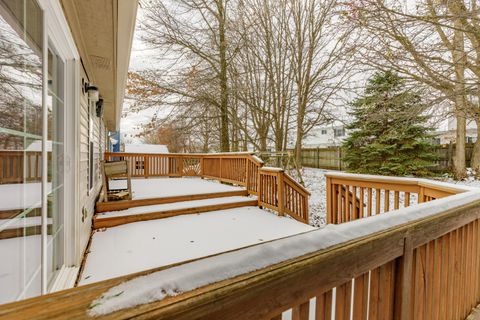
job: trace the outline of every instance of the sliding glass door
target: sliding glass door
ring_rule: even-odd
[[[63,59],[56,53],[54,44],[49,42],[48,55],[48,93],[47,97],[48,121],[48,135],[47,144],[49,149],[48,164],[48,181],[51,186],[50,191],[47,196],[48,200],[47,206],[48,212],[48,253],[51,253],[48,257],[47,277],[49,284],[63,264],[64,252],[64,226],[63,211],[64,189],[64,135],[65,131],[64,124],[64,73],[65,71]]]
[[[57,44],[49,41],[44,29],[44,12],[35,0],[0,0],[0,264],[0,304],[39,295],[52,284],[65,259],[64,194],[65,171],[64,167],[65,151],[65,80],[67,76],[65,70],[65,61],[55,48]]]

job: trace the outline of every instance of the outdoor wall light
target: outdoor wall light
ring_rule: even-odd
[[[103,114],[103,101],[105,101],[101,98],[99,98],[98,102],[96,104],[96,113],[97,117],[101,117]]]
[[[87,89],[88,95],[88,99],[93,102],[98,102],[99,100],[99,92],[97,87],[93,86],[89,86]]]

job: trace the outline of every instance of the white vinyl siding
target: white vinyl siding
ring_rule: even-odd
[[[93,164],[94,166],[93,170],[94,176],[92,189],[89,191],[89,128],[88,105],[88,94],[81,92],[80,97],[80,146],[79,189],[80,205],[79,212],[79,216],[81,228],[80,235],[80,242],[81,248],[85,248],[89,240],[91,228],[91,221],[94,213],[96,200],[101,188],[102,179],[101,178],[100,161],[104,150],[101,136],[103,125],[103,120],[97,117],[95,112],[92,112],[93,120],[93,130],[92,135],[94,146]],[[89,81],[83,71],[82,76],[85,81]]]

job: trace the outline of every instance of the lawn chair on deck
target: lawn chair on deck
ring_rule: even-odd
[[[112,161],[108,162],[102,161],[101,166],[102,166],[103,180],[103,200],[104,202],[120,200],[132,200],[131,177],[128,160],[122,160],[120,161]],[[127,188],[119,188],[111,189],[109,185],[110,180],[127,180]]]

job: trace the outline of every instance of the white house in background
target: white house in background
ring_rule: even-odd
[[[100,164],[107,144],[108,131],[118,131],[124,95],[137,9],[138,0],[0,0],[0,106],[0,227],[0,304],[23,299],[71,287],[74,285],[90,236],[95,203],[101,188]]]
[[[129,153],[153,153],[158,154],[169,153],[168,147],[166,145],[148,144],[125,144],[125,148],[124,152]]]
[[[438,128],[435,132],[435,142],[438,144],[446,144],[455,143],[456,139],[456,131],[457,123],[455,118],[451,117],[441,123]],[[466,141],[468,143],[474,143],[477,139],[477,126],[475,121],[471,120],[467,122]]]
[[[343,142],[348,136],[348,130],[345,129],[345,125],[339,122],[335,122],[330,125],[321,126],[313,128],[310,132],[307,138],[304,140],[303,145],[306,148],[325,148],[341,146]]]

